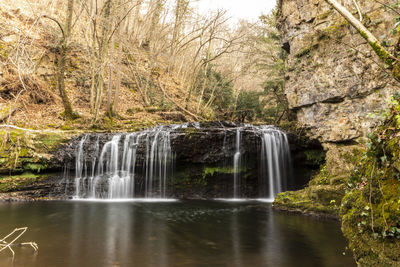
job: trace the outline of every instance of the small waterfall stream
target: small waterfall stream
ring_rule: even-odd
[[[75,199],[118,199],[145,198],[168,198],[173,190],[173,180],[176,155],[171,144],[171,135],[186,134],[183,130],[177,133],[176,129],[185,130],[189,125],[184,125],[161,126],[139,132],[123,134],[115,134],[105,141],[100,141],[99,136],[83,135],[76,147],[75,158]],[[274,127],[268,126],[251,126],[247,125],[242,127],[217,129],[221,131],[221,149],[225,157],[231,157],[233,178],[233,199],[239,199],[246,196],[242,188],[242,183],[246,183],[246,177],[245,172],[249,170],[246,164],[246,137],[250,135],[254,136],[258,144],[258,181],[259,198],[270,200],[286,189],[286,181],[291,175],[291,165],[289,143],[286,134]],[[201,129],[200,124],[194,124],[194,129]],[[235,143],[228,145],[228,139]],[[87,148],[91,141],[91,149]],[[252,152],[257,154],[257,150]]]
[[[233,194],[233,198],[237,200],[240,196],[240,180],[241,172],[240,174],[241,168],[241,150],[240,152],[241,144],[241,128],[236,129],[235,147],[235,151],[233,163],[234,173],[234,184],[233,189],[234,187]]]
[[[260,127],[262,144],[261,149],[260,162],[259,167],[260,165],[260,196],[268,199],[273,200],[277,194],[285,190],[286,188],[287,179],[291,177],[291,159],[288,139],[286,134],[273,127],[267,127]]]

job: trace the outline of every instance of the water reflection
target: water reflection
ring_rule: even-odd
[[[36,259],[30,249],[16,248],[17,257],[12,265],[7,254],[0,254],[0,266],[159,266],[319,266],[355,266],[351,257],[342,255],[346,241],[342,238],[338,223],[329,221],[320,221],[310,218],[275,212],[268,205],[255,202],[239,203],[188,201],[165,203],[97,203],[75,202],[12,204],[0,204],[0,235],[17,226],[30,226],[29,232],[23,240],[34,240],[40,245],[40,251]]]

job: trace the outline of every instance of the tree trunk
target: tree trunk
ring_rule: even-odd
[[[209,63],[208,61],[210,56],[211,50],[212,40],[214,33],[214,28],[212,28],[212,29],[210,32],[210,36],[207,50],[206,55],[205,61],[207,62],[204,67],[204,79],[202,84],[201,91],[198,102],[196,112],[197,110],[197,114],[200,110],[200,106],[205,92],[207,81],[207,71]]]
[[[170,72],[173,67],[173,64],[175,60],[177,47],[177,43],[181,34],[183,23],[184,25],[184,20],[187,10],[188,10],[189,2],[188,0],[176,0],[175,15],[175,19],[173,31],[173,34],[170,47],[170,58],[168,68],[168,72]]]
[[[117,59],[116,66],[116,77],[115,92],[113,104],[113,111],[112,109],[113,114],[117,114],[118,112],[119,99],[119,95],[121,83],[121,66],[123,45],[121,36],[121,32],[122,24],[118,30],[118,34],[117,36],[118,44]]]
[[[389,65],[392,69],[393,76],[396,80],[400,80],[400,66],[397,58],[388,51],[381,45],[379,41],[360,21],[356,18],[342,5],[335,0],[324,0],[329,4],[347,20],[360,34],[368,43],[380,59],[385,63]]]
[[[94,113],[95,105],[95,99],[96,79],[96,66],[97,68],[96,61],[95,49],[96,45],[96,34],[95,23],[91,28],[91,32],[90,32],[92,39],[92,43],[90,48],[89,48],[91,56],[91,77],[90,98],[90,111],[92,115]],[[94,21],[93,19],[95,15],[95,13],[92,0],[89,0],[90,6],[89,4],[90,19]]]
[[[154,0],[151,5],[152,7],[150,11],[151,13],[152,11],[151,20],[149,31],[145,41],[146,45],[150,46],[148,47],[150,48],[152,40],[153,40],[154,34],[156,30],[159,23],[160,18],[163,7],[163,4],[164,0]]]
[[[113,80],[113,66],[112,62],[109,65],[109,74],[107,92],[107,103],[106,108],[107,116],[109,116],[111,118],[113,114],[112,113],[112,98]],[[111,48],[112,50],[114,49],[112,48]],[[113,52],[110,53],[113,54]],[[112,59],[110,60],[113,61]]]
[[[103,96],[104,84],[104,59],[107,53],[108,48],[109,44],[109,36],[111,24],[110,18],[111,12],[111,4],[112,6],[111,0],[107,0],[104,4],[104,15],[102,21],[102,36],[101,34],[99,49],[97,63],[98,69],[98,73],[95,80],[96,90],[95,109],[94,120],[97,121]]]
[[[60,55],[58,61],[58,71],[57,78],[58,88],[64,107],[64,112],[66,120],[70,120],[74,118],[72,107],[65,88],[65,84],[64,77],[66,70],[66,65],[68,50],[68,43],[71,32],[72,17],[73,13],[74,0],[69,0],[67,8],[67,14],[63,39],[60,49]]]

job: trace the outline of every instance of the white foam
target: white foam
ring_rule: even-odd
[[[254,201],[266,203],[273,203],[275,199],[273,198],[260,198],[256,199],[238,198],[216,198],[215,201],[233,202],[254,202]]]
[[[254,199],[257,201],[267,203],[273,203],[275,199],[273,198],[261,198],[259,199]]]
[[[251,199],[237,198],[217,198],[213,200],[219,201],[230,202],[245,202],[252,201]]]
[[[134,202],[149,203],[156,203],[171,202],[175,202],[180,201],[177,199],[173,199],[153,198],[138,198],[118,199],[104,199],[86,198],[88,199],[80,198],[76,198],[71,201],[88,202],[95,202],[118,203]]]

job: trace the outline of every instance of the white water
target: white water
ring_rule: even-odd
[[[179,201],[178,199],[156,198],[132,198],[122,199],[124,198],[118,199],[107,199],[89,198],[85,198],[87,199],[81,198],[77,198],[79,199],[73,199],[74,201],[83,202],[96,202],[115,203],[123,203],[130,202],[149,203],[162,203],[173,202],[177,202]]]
[[[286,181],[291,175],[291,165],[290,150],[287,135],[283,132],[272,126],[248,126],[244,127],[236,128],[235,145],[235,152],[233,158],[233,197],[230,201],[237,201],[242,199],[240,190],[242,177],[241,174],[243,168],[241,159],[242,155],[241,151],[242,143],[241,141],[243,132],[247,131],[255,133],[259,133],[261,141],[261,149],[259,155],[259,197],[258,201],[268,202],[269,203],[273,202],[276,195],[286,190]]]
[[[260,197],[266,198],[268,201],[275,198],[276,195],[286,189],[286,181],[291,175],[291,164],[290,151],[288,139],[286,134],[272,127],[265,127],[260,127],[262,144],[261,148],[260,163]]]
[[[274,202],[274,198],[259,198],[255,199],[251,198],[216,198],[215,201],[230,202],[259,202],[268,203],[272,203]]]
[[[99,136],[95,137],[94,151],[90,151],[92,157],[86,159],[84,154],[88,155],[88,144],[91,138],[88,134],[83,136],[78,145],[76,153],[75,174],[75,199],[96,200],[115,200],[119,201],[147,199],[166,200],[171,189],[169,186],[173,178],[174,156],[171,146],[171,131],[179,127],[183,128],[187,125],[168,127],[159,127],[136,133],[114,135],[110,141],[100,145]],[[241,185],[246,183],[242,174],[244,168],[242,160],[244,148],[242,140],[247,131],[260,136],[259,167],[259,201],[272,202],[277,194],[286,189],[286,181],[291,174],[290,150],[286,134],[276,128],[267,126],[246,126],[235,129],[233,164],[233,195],[230,201],[242,201],[247,199],[241,197],[246,193],[241,192]],[[227,129],[225,133],[222,148],[225,152],[227,146]],[[143,154],[138,155],[139,146]],[[201,125],[195,125],[197,129]]]
[[[241,174],[240,176],[241,166],[241,150],[240,152],[241,144],[241,127],[236,130],[235,148],[236,148],[234,156],[233,164],[234,170],[234,187],[233,185],[234,190],[233,195],[233,199],[237,199],[240,198],[240,182]]]
[[[87,140],[86,134],[80,142],[76,154],[76,171],[75,186],[76,188],[75,199],[131,199],[136,197],[136,176],[139,171],[139,166],[143,169],[140,173],[144,173],[144,197],[147,199],[155,198],[160,199],[166,198],[167,189],[173,164],[173,156],[170,143],[170,130],[167,130],[162,127],[158,127],[153,129],[141,132],[113,136],[112,140],[104,144],[101,151],[99,149],[99,140],[97,137],[95,154],[92,161],[91,172],[89,175],[83,171],[89,169],[85,167],[84,149],[84,145]],[[146,154],[142,162],[138,162],[137,151],[140,145],[145,147]]]

